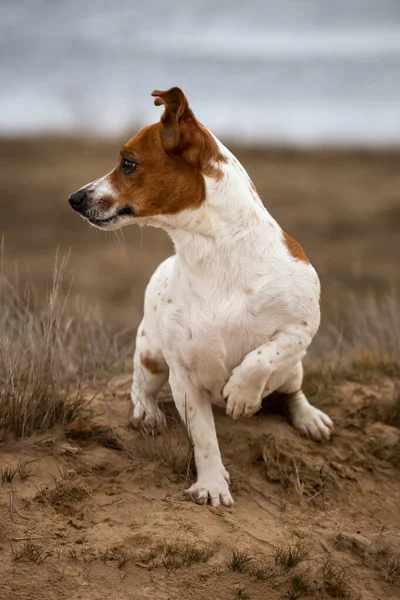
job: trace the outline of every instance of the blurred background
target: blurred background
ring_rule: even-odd
[[[306,143],[324,142],[396,143],[400,141],[399,99],[400,95],[400,6],[397,0],[253,0],[244,3],[227,0],[204,0],[133,2],[129,0],[68,0],[61,2],[43,0],[15,2],[4,0],[1,4],[1,70],[0,129],[12,133],[84,129],[111,134],[125,132],[129,126],[151,122],[156,117],[148,94],[154,88],[163,89],[179,83],[194,103],[199,117],[218,135],[259,143],[267,141]]]
[[[82,294],[113,328],[136,327],[141,314],[144,288],[153,269],[173,248],[162,231],[129,227],[119,234],[96,232],[74,214],[66,201],[70,192],[113,169],[119,146],[142,126],[158,119],[161,111],[153,106],[151,90],[182,86],[198,119],[229,145],[248,170],[267,208],[287,232],[298,239],[319,271],[323,283],[324,327],[329,327],[348,307],[348,290],[358,305],[369,294],[384,298],[399,282],[400,168],[400,3],[396,0],[250,0],[244,3],[227,0],[133,2],[124,0],[2,1],[0,10],[0,233],[4,240],[4,271],[22,285],[31,277],[40,296],[50,284],[56,249],[62,256],[69,252],[67,287],[72,299]]]

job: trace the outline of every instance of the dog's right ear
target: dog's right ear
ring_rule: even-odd
[[[202,125],[198,122],[190,108],[186,97],[181,89],[177,87],[173,87],[167,91],[153,91],[152,95],[155,99],[154,104],[158,106],[164,105],[165,109],[161,119],[161,139],[164,151],[172,157],[180,157],[191,166],[198,166],[202,163],[202,159],[207,141],[207,135]]]

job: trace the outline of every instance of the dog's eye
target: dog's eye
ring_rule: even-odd
[[[132,160],[124,158],[121,163],[121,170],[123,173],[128,175],[134,172],[137,166],[136,162]]]

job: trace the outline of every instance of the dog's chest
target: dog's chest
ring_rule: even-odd
[[[225,295],[216,290],[200,295],[196,291],[183,293],[180,300],[165,304],[162,317],[164,345],[174,349],[175,358],[190,371],[197,384],[212,390],[219,390],[229,377],[233,368],[239,364],[248,353],[266,341],[275,332],[276,320],[269,318],[267,312],[261,308],[259,299],[255,293],[250,293],[248,288],[236,290],[233,294]]]

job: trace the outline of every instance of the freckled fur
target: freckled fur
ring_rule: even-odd
[[[198,502],[230,506],[233,502],[229,488],[229,478],[221,459],[211,407],[212,403],[225,405],[227,414],[234,418],[251,415],[259,409],[263,397],[276,389],[287,394],[289,411],[293,423],[301,433],[317,439],[329,438],[332,427],[330,418],[309,404],[301,390],[303,371],[301,361],[319,325],[319,279],[299,245],[283,231],[264,206],[243,166],[217,139],[194,119],[182,92],[175,87],[167,92],[155,92],[156,103],[164,105],[165,111],[160,123],[145,128],[124,147],[121,153],[141,163],[129,178],[116,169],[108,176],[114,207],[131,205],[137,217],[119,217],[108,229],[135,222],[164,228],[174,241],[176,254],[162,263],[153,274],[146,291],[143,319],[136,342],[132,395],[134,423],[152,428],[165,426],[165,418],[157,404],[157,394],[168,378],[177,408],[193,439],[198,478],[187,492]],[[94,191],[89,209],[97,212],[100,199],[94,181],[89,189]],[[157,365],[157,370],[151,371],[150,365]]]

